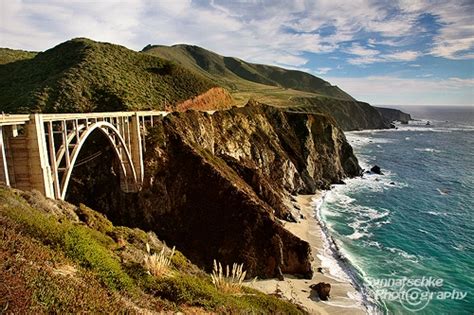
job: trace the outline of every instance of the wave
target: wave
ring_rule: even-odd
[[[390,252],[398,255],[406,259],[416,263],[419,262],[418,256],[411,254],[408,253],[401,249],[394,247],[383,247]]]
[[[444,212],[426,211],[428,212],[423,212],[434,216],[448,216],[448,213]]]
[[[367,246],[376,248],[382,251],[387,251],[393,254],[395,254],[403,258],[411,261],[416,263],[419,262],[419,258],[417,255],[411,254],[410,254],[399,248],[393,247],[387,247],[376,241],[364,241],[364,246]],[[422,232],[426,234],[431,234],[428,232],[423,230]]]
[[[376,300],[372,297],[363,283],[358,278],[355,266],[350,261],[347,257],[348,256],[337,244],[336,240],[331,235],[327,224],[322,218],[321,211],[322,207],[331,191],[326,191],[321,198],[314,200],[315,216],[321,228],[323,247],[322,252],[316,256],[320,259],[322,267],[328,269],[330,275],[337,279],[350,283],[356,289],[359,294],[351,297],[360,302],[366,309],[369,314],[380,314],[380,307]]]
[[[424,152],[432,152],[439,153],[443,151],[439,150],[433,148],[414,148],[414,150]]]
[[[352,240],[356,240],[360,239],[364,237],[369,237],[373,234],[369,233],[364,233],[357,231],[354,232],[354,233],[347,236],[347,238],[351,239]]]

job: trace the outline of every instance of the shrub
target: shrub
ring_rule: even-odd
[[[147,242],[146,246],[147,252],[144,259],[144,265],[147,270],[154,276],[159,277],[169,273],[171,262],[171,258],[173,257],[175,250],[174,246],[172,250],[168,257],[165,253],[165,247],[163,247],[159,254],[155,253],[151,254],[151,252],[149,244]]]
[[[231,272],[228,264],[225,268],[226,271],[225,274],[221,263],[214,260],[214,266],[213,271],[211,275],[212,281],[216,288],[220,291],[224,293],[239,293],[242,287],[242,283],[246,275],[246,271],[243,270],[243,264],[237,265],[239,264],[234,263]]]
[[[177,273],[175,276],[171,277],[154,278],[144,283],[146,290],[154,295],[181,305],[198,306],[211,309],[219,305],[224,305],[226,301],[231,304],[235,301],[227,301],[223,295],[219,293],[207,279],[181,273]]]
[[[91,237],[90,230],[82,227],[73,227],[66,232],[64,236],[64,248],[67,255],[77,261],[83,266],[91,269],[97,272],[101,280],[112,290],[131,289],[134,284],[130,278],[122,269],[119,261],[114,258],[108,250]]]

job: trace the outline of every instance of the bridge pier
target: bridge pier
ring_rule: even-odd
[[[2,183],[6,185],[6,186],[10,186],[9,174],[5,147],[5,141],[3,133],[3,126],[0,126],[0,183]]]
[[[130,149],[132,157],[133,166],[135,170],[137,178],[138,183],[142,183],[144,174],[143,156],[142,149],[142,143],[140,125],[140,118],[136,113],[131,117],[130,136]]]
[[[32,114],[29,121],[26,125],[26,134],[28,154],[29,174],[29,178],[31,189],[35,189],[39,191],[49,198],[55,198],[53,184],[51,169],[48,158],[48,149],[45,137],[44,123],[41,114]]]

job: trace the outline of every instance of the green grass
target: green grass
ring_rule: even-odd
[[[60,249],[65,255],[78,263],[83,267],[89,269],[94,270],[103,283],[109,288],[113,290],[132,289],[132,281],[122,269],[118,260],[111,255],[111,251],[109,247],[114,243],[111,238],[97,231],[85,226],[74,224],[68,221],[60,222],[54,216],[46,214],[25,205],[21,203],[21,199],[17,198],[20,208],[10,208],[6,210],[7,214],[18,223],[22,225],[27,232],[51,247]]]
[[[62,245],[67,256],[80,263],[80,265],[86,268],[94,270],[107,287],[113,290],[133,290],[133,285],[132,281],[130,278],[123,270],[118,260],[110,254],[110,250],[106,248],[96,241],[86,228],[74,227],[67,230],[64,235],[63,243]]]
[[[189,308],[220,313],[251,314],[277,313],[282,314],[298,314],[303,312],[293,304],[245,287],[241,295],[226,294],[218,291],[212,283],[210,276],[189,262],[178,250],[172,258],[172,272],[168,275],[157,277],[152,276],[144,270],[143,261],[145,244],[150,241],[156,245],[159,241],[143,231],[124,227],[114,227],[104,216],[82,205],[74,209],[81,221],[68,220],[66,216],[58,212],[57,208],[49,210],[43,197],[37,194],[25,194],[0,187],[0,224],[3,228],[0,232],[0,277],[8,287],[16,287],[14,294],[0,286],[0,307],[19,313],[32,312],[72,313],[83,312],[104,313],[102,312],[135,311],[139,308],[157,310],[186,312]],[[62,266],[71,266],[74,271],[72,275],[62,275],[55,272]],[[44,205],[37,208],[31,205]],[[155,246],[154,251],[160,250]]]
[[[175,276],[149,280],[145,285],[148,291],[174,303],[200,307],[210,311],[216,311],[220,313],[228,313],[230,312],[260,314],[300,314],[303,312],[293,305],[262,293],[258,291],[243,287],[243,293],[234,295],[221,293],[214,287],[209,278],[200,278],[182,274]]]
[[[153,46],[149,45],[142,50],[147,54],[158,56],[177,63],[229,89],[239,105],[243,105],[251,98],[274,105],[288,104],[289,99],[293,97],[313,97],[322,96],[348,100],[353,100],[351,96],[340,89],[321,79],[310,74],[299,71],[285,69],[273,66],[249,63],[233,57],[225,57],[197,46],[184,45],[164,46]]]
[[[28,59],[0,65],[0,102],[4,112],[30,112],[34,111],[51,112],[75,112],[162,109],[166,108],[205,92],[216,84],[174,63],[152,55],[135,52],[122,46],[79,38],[68,41]],[[0,50],[0,61],[2,55]]]
[[[20,50],[16,50],[7,48],[0,48],[0,65],[22,60],[29,59],[33,58],[37,54],[36,52],[32,52]]]

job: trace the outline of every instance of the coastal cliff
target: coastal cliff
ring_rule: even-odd
[[[101,158],[75,168],[67,198],[75,204],[85,203],[103,212],[116,223],[155,231],[165,241],[176,245],[200,266],[209,269],[214,258],[228,264],[235,262],[244,263],[249,275],[272,277],[287,273],[310,277],[310,253],[308,245],[285,230],[280,221],[297,219],[292,203],[293,195],[300,193],[312,194],[317,189],[327,189],[333,183],[340,183],[345,177],[359,175],[360,168],[350,146],[345,140],[342,130],[387,127],[380,113],[368,104],[359,102],[328,82],[309,74],[275,67],[248,63],[235,58],[221,56],[201,48],[192,46],[147,49],[143,52],[136,52],[121,46],[79,38],[58,45],[44,52],[32,53],[8,50],[0,51],[6,61],[0,67],[2,80],[0,100],[9,112],[71,112],[156,109],[172,112],[157,122],[146,138],[145,183],[140,193],[128,195],[120,191],[117,163],[104,135],[94,134],[80,153],[83,158],[93,155]]]
[[[291,107],[292,111],[312,113],[322,113],[333,117],[341,129],[346,130],[346,131],[368,129],[384,129],[389,128],[389,122],[385,121],[381,113],[372,106],[367,103],[356,101],[325,98],[299,98],[293,99],[293,103],[297,103],[299,105]]]
[[[379,107],[374,107],[376,110],[380,112],[385,122],[392,123],[390,122],[397,121],[406,124],[412,119],[410,114],[405,113],[400,110],[396,109]]]
[[[309,245],[284,229],[280,220],[293,220],[291,195],[299,193],[314,193],[315,189],[328,188],[330,184],[340,182],[344,177],[359,175],[361,170],[354,155],[342,132],[335,124],[333,119],[321,114],[289,113],[267,105],[252,104],[245,107],[216,112],[212,115],[204,112],[192,111],[170,114],[155,124],[147,138],[147,150],[145,158],[145,182],[141,192],[134,194],[124,194],[115,184],[119,178],[112,176],[87,178],[85,187],[73,183],[68,197],[70,201],[80,200],[104,212],[115,224],[127,224],[155,231],[161,239],[176,246],[197,265],[209,270],[214,258],[228,264],[235,262],[244,263],[249,276],[272,277],[287,273],[311,277],[311,256]],[[75,179],[89,174],[108,173],[111,166],[101,160],[75,172]]]
[[[75,204],[83,203],[105,214],[113,223],[155,232],[161,240],[175,246],[198,266],[210,272],[214,258],[224,264],[243,263],[248,276],[265,278],[280,277],[285,273],[307,278],[312,276],[310,245],[283,228],[286,221],[296,222],[301,219],[295,200],[296,194],[312,194],[319,189],[327,189],[334,183],[341,183],[345,177],[360,176],[361,170],[350,146],[346,141],[343,130],[388,128],[388,122],[378,110],[366,103],[356,101],[346,93],[328,82],[308,74],[276,67],[252,64],[233,58],[220,56],[198,48],[179,47],[180,60],[172,60],[173,54],[159,54],[155,51],[136,52],[121,46],[80,38],[68,41],[44,52],[27,54],[19,51],[3,51],[5,63],[0,66],[0,100],[7,112],[68,112],[146,110],[166,110],[170,114],[157,120],[144,131],[146,152],[144,156],[145,174],[143,187],[139,193],[125,193],[120,190],[119,164],[106,137],[99,132],[94,132],[82,148],[78,160],[89,162],[75,166],[66,199]]]

